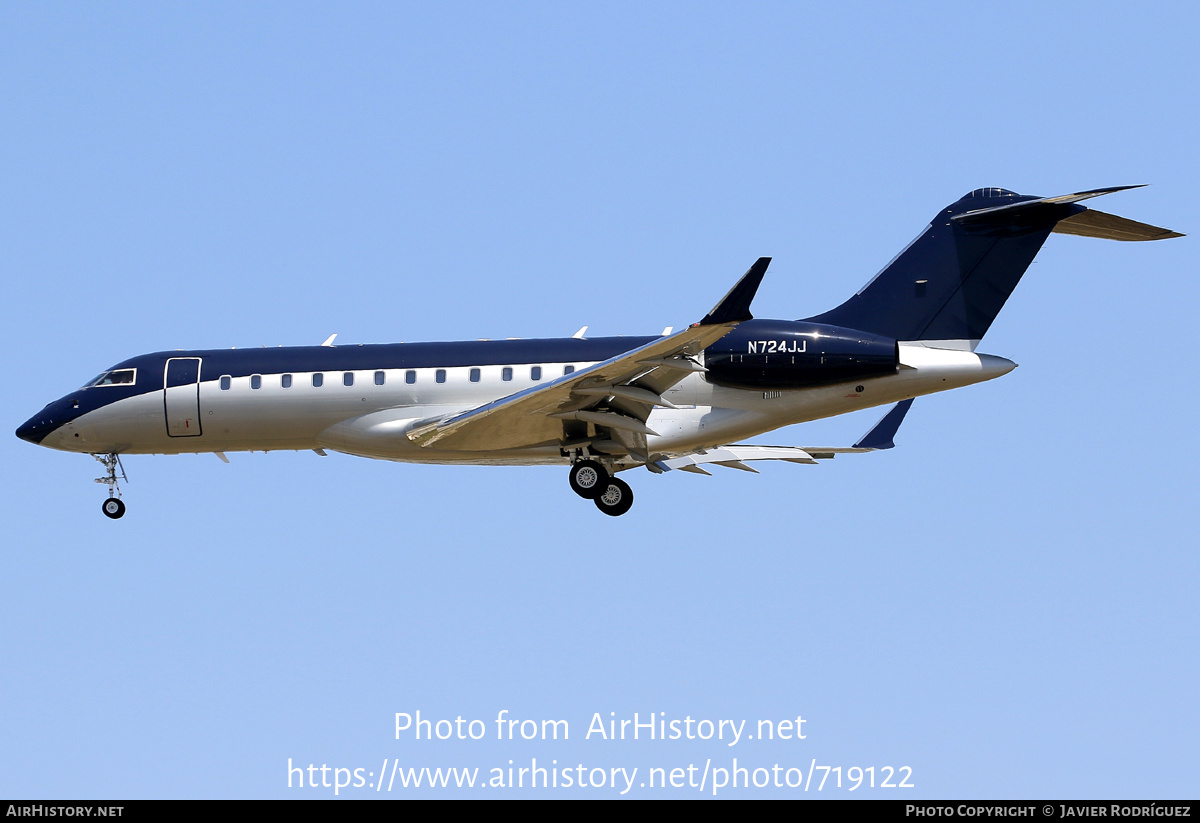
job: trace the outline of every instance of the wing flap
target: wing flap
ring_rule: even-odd
[[[676,470],[695,471],[698,466],[712,464],[749,471],[756,471],[745,463],[763,460],[779,460],[796,463],[814,464],[818,462],[804,449],[792,447],[757,446],[753,445],[733,445],[714,449],[709,449],[689,455],[657,461],[656,466],[664,470]]]

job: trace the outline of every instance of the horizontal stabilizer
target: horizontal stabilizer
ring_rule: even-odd
[[[1088,237],[1126,241],[1138,241],[1168,239],[1185,236],[1183,234],[1092,209],[1064,219],[1055,226],[1052,232]]]
[[[1130,189],[1144,187],[1139,185],[1101,188],[1059,196],[1023,199],[1012,203],[987,208],[970,210],[952,217],[954,221],[967,225],[1029,219],[1044,216],[1051,219],[1063,219],[1061,209],[1055,208],[1076,203],[1083,200]]]
[[[989,208],[973,210],[954,216],[953,220],[967,227],[1004,223],[1032,223],[1040,220],[1056,221],[1052,232],[1115,240],[1132,241],[1167,239],[1185,236],[1179,233],[1080,206],[1064,213],[1062,208],[1086,199],[1144,186],[1136,185],[1104,188],[1053,197],[1035,198]]]

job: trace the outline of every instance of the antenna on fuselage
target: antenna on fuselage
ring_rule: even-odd
[[[329,336],[321,345],[323,347],[333,347],[333,342],[338,335],[339,334],[335,333]]]

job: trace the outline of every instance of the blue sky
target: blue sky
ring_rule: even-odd
[[[91,459],[2,440],[7,535],[0,559],[0,797],[329,797],[333,789],[288,789],[288,766],[480,768],[530,764],[610,769],[712,767],[911,767],[914,789],[725,789],[718,797],[1194,797],[1198,719],[1195,386],[1197,77],[1196,14],[1187,4],[603,4],[129,4],[102,6],[7,4],[0,11],[0,127],[6,391],[0,397],[8,429],[111,364],[138,353],[176,348],[375,342],[571,335],[650,334],[699,319],[760,254],[775,258],[754,307],[758,317],[805,317],[842,302],[908,242],[941,206],[982,185],[1048,196],[1108,185],[1152,184],[1096,202],[1098,208],[1193,235],[1144,245],[1053,235],[980,348],[1021,364],[1002,380],[916,401],[892,452],[704,477],[631,473],[637,503],[626,517],[607,519],[570,493],[561,469],[428,467],[288,453],[129,458],[125,519],[106,521]],[[805,721],[805,740],[585,740],[592,716],[631,717]],[[422,717],[487,721],[486,740],[396,740],[394,715],[420,710]],[[772,433],[760,443],[848,445],[880,416],[874,411]],[[499,711],[518,719],[567,719],[569,741],[494,740]],[[610,797],[605,788],[504,789],[501,796]],[[394,790],[372,796],[490,796],[501,789]],[[698,789],[633,787],[630,796],[694,797]]]

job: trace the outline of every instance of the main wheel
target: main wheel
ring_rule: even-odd
[[[122,500],[114,497],[104,501],[102,505],[102,510],[105,515],[111,519],[119,519],[125,514],[126,507]]]
[[[603,493],[594,500],[598,509],[609,516],[619,516],[629,511],[633,503],[633,493],[629,485],[616,477],[609,479]]]
[[[594,499],[604,492],[609,478],[608,473],[600,463],[592,460],[583,460],[572,464],[569,473],[569,482],[573,492],[586,499]]]

